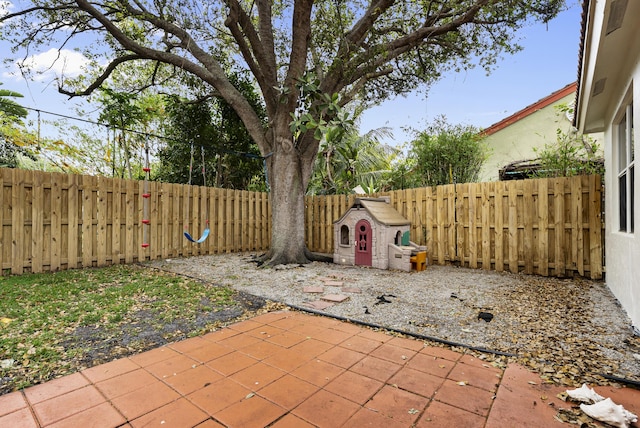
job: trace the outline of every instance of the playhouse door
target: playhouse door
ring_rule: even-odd
[[[356,236],[355,247],[355,265],[372,266],[372,233],[370,223],[366,220],[361,220],[357,222],[355,230],[356,231],[355,238]]]

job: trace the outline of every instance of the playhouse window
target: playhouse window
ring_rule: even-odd
[[[340,244],[343,245],[349,245],[349,227],[346,225],[342,225],[340,229]]]
[[[400,231],[398,231],[395,236],[394,243],[395,245],[400,246],[402,243],[402,232]]]

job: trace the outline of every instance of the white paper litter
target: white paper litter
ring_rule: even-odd
[[[585,403],[590,404],[596,403],[604,400],[605,398],[596,393],[592,388],[589,388],[585,383],[579,388],[575,389],[566,391],[567,395],[573,400]]]
[[[580,409],[586,414],[592,418],[619,428],[628,428],[630,423],[637,422],[637,416],[634,414],[628,411],[621,405],[617,405],[609,398],[590,405],[584,404],[580,404]]]
[[[14,359],[2,359],[4,360],[0,360],[0,368],[5,369],[11,368],[14,365],[15,361]]]

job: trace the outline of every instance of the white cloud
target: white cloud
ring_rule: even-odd
[[[89,61],[85,56],[78,52],[66,49],[60,50],[52,48],[47,51],[37,54],[15,62],[9,71],[5,72],[2,76],[21,78],[23,73],[28,75],[37,81],[49,80],[53,78],[68,77],[75,77],[82,73]]]
[[[3,16],[9,13],[14,7],[14,6],[11,2],[4,0],[0,0],[0,16]]]

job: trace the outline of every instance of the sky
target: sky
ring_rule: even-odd
[[[433,85],[427,94],[414,94],[407,97],[397,97],[368,110],[361,116],[361,133],[381,127],[391,127],[394,138],[385,142],[395,144],[411,141],[413,133],[403,130],[407,128],[423,130],[438,116],[444,115],[450,124],[463,124],[486,128],[552,93],[577,80],[581,16],[581,6],[577,0],[568,0],[569,9],[561,14],[547,25],[539,24],[526,28],[519,35],[523,50],[514,55],[505,56],[497,65],[497,69],[488,76],[483,68],[476,68],[458,73],[451,73]]]
[[[536,24],[526,28],[519,33],[520,43],[524,49],[517,54],[504,56],[498,63],[496,69],[488,76],[483,68],[476,68],[458,73],[451,72],[431,87],[427,94],[415,93],[405,97],[396,97],[364,112],[360,122],[361,133],[383,127],[391,128],[394,137],[385,139],[386,143],[398,145],[411,140],[413,133],[407,128],[423,130],[437,117],[444,115],[451,124],[473,125],[482,128],[489,126],[576,80],[580,34],[581,5],[579,0],[568,0],[569,9],[547,24]],[[81,99],[70,100],[58,93],[54,76],[62,74],[72,76],[79,74],[84,60],[80,55],[72,51],[66,51],[51,69],[34,81],[27,82],[20,74],[15,64],[8,67],[0,68],[0,81],[4,83],[0,88],[22,93],[25,97],[17,100],[21,105],[35,109],[75,116],[75,107],[84,103]],[[57,52],[54,48],[30,58],[33,67],[43,70],[50,65]],[[29,118],[35,122],[38,114],[31,111]],[[43,113],[41,118],[51,120],[55,118]],[[0,51],[7,47],[0,45]]]

